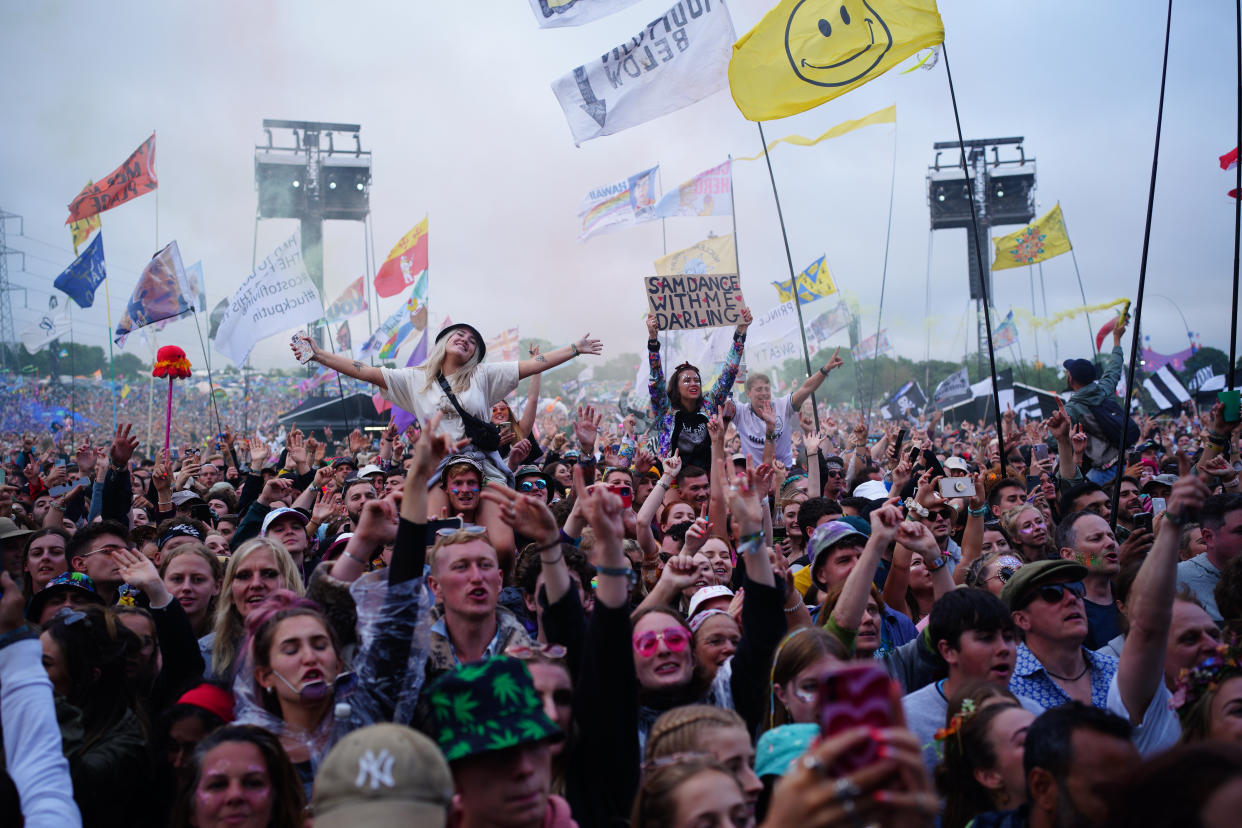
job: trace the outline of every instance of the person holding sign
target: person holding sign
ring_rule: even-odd
[[[702,394],[701,373],[697,367],[684,363],[676,367],[666,386],[659,352],[658,321],[655,313],[649,313],[646,319],[649,336],[648,345],[650,370],[649,391],[654,418],[659,427],[659,455],[667,456],[678,449],[685,468],[710,469],[710,444],[707,427],[708,420],[729,399],[744,348],[746,332],[753,318],[748,308],[743,307],[730,349],[723,364],[721,372],[707,396]]]

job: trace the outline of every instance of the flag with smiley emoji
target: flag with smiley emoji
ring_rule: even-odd
[[[777,119],[800,113],[841,95],[881,75],[917,51],[943,42],[944,28],[934,0],[781,0],[753,29],[736,42],[729,68],[729,85],[736,104],[745,118],[755,121]]]

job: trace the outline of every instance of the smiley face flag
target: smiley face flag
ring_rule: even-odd
[[[736,104],[745,118],[756,121],[782,118],[810,109],[845,93],[881,75],[918,50],[940,44],[944,37],[943,23],[933,0],[781,0],[752,30],[736,42],[729,68],[729,84]]]

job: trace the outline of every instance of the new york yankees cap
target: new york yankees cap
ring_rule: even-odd
[[[424,828],[442,828],[446,823],[454,792],[454,784],[449,767],[437,745],[425,735],[401,725],[384,723],[358,729],[345,736],[331,749],[316,775],[311,803],[316,828],[385,828],[396,825]]]

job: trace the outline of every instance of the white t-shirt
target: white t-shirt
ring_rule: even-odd
[[[436,411],[443,413],[438,433],[447,434],[454,439],[465,438],[462,420],[439,384],[432,378],[431,387],[423,391],[428,379],[421,367],[395,369],[381,368],[387,388],[382,397],[399,407],[414,414],[423,428],[427,428]],[[477,366],[469,388],[464,392],[454,394],[462,407],[471,414],[485,421],[491,421],[491,406],[516,389],[519,381],[518,362],[485,363]]]
[[[741,451],[758,465],[762,460],[767,427],[766,422],[756,414],[749,403],[735,403],[736,413],[733,422],[741,441]],[[791,394],[771,399],[776,418],[775,429],[775,459],[789,467],[793,465],[791,438],[792,429],[798,425],[794,420],[795,414],[791,401]]]

